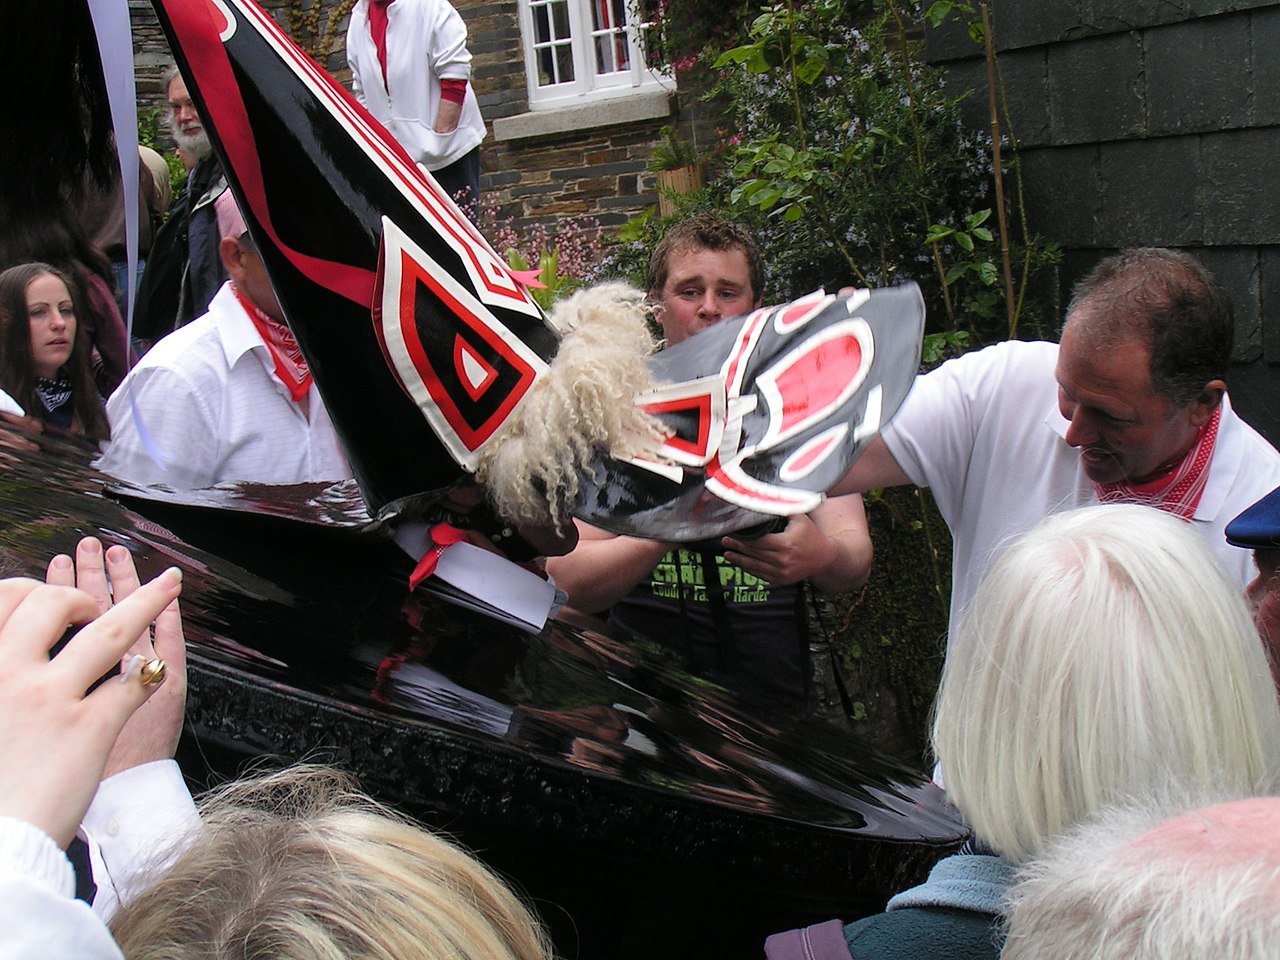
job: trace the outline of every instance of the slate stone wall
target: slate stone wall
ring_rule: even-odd
[[[1105,254],[1128,245],[1158,245],[1185,248],[1201,258],[1230,288],[1237,312],[1236,360],[1230,376],[1234,404],[1274,442],[1280,441],[1280,203],[1275,188],[1280,159],[1280,3],[1239,0],[993,0],[994,32],[1014,131],[1021,145],[1028,213],[1032,229],[1064,246],[1065,258],[1054,295],[1064,302],[1069,285]],[[953,81],[975,91],[967,102],[968,121],[988,127],[985,63],[962,29],[949,25],[927,34],[928,59],[947,68]]]

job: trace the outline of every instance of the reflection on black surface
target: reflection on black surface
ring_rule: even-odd
[[[79,537],[91,532],[134,549],[144,578],[176,563],[185,573],[183,608],[192,651],[276,683],[367,710],[396,714],[515,755],[523,762],[545,763],[747,813],[890,837],[952,839],[958,832],[932,788],[921,789],[922,775],[876,754],[832,727],[746,713],[731,693],[682,671],[671,650],[641,650],[596,632],[555,621],[536,638],[442,602],[406,593],[410,562],[363,513],[354,487],[243,488],[208,493],[196,506],[121,487],[106,497],[103,478],[89,470],[87,451],[53,436],[14,435],[0,432],[0,546],[18,572],[39,576],[52,553],[71,550]]]

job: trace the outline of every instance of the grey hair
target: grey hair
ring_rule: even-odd
[[[1100,818],[1065,835],[1047,855],[1024,868],[1005,908],[1008,933],[1001,960],[1270,960],[1280,955],[1280,842],[1261,836],[1252,856],[1188,852],[1183,846],[1153,837],[1141,844],[1141,836],[1176,811],[1156,804],[1107,810]],[[1207,820],[1206,838],[1221,830],[1239,842],[1239,831]],[[1192,817],[1212,817],[1212,810]]]
[[[1267,791],[1280,771],[1280,710],[1260,642],[1242,597],[1202,538],[1181,520],[1149,507],[1110,504],[1066,512],[1043,521],[995,562],[977,591],[948,654],[935,709],[933,741],[950,798],[979,837],[1007,859],[1018,863],[1038,854],[1052,838],[1108,806],[1129,798],[1170,794],[1193,797],[1212,788],[1239,797]]]

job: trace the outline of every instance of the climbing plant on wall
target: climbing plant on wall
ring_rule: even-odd
[[[317,61],[322,64],[327,64],[339,35],[356,0],[281,0],[278,7],[284,15],[284,26],[292,38]]]

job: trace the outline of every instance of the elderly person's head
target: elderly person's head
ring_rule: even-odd
[[[179,147],[197,160],[211,155],[212,148],[207,134],[189,93],[185,79],[175,65],[171,65],[162,72],[161,83],[166,95],[167,105],[165,118],[171,134]]]
[[[1246,587],[1246,597],[1252,609],[1254,620],[1270,659],[1273,676],[1280,689],[1280,488],[1277,488],[1249,507],[1228,524],[1225,530],[1226,539],[1232,545],[1252,550],[1258,574]]]
[[[203,830],[166,873],[112,919],[112,932],[128,960],[243,960],[246,956],[290,960],[548,960],[546,939],[524,906],[487,868],[461,849],[392,814],[355,790],[353,783],[335,770],[301,767],[260,779],[233,783],[201,805]]]
[[[1003,960],[1269,960],[1280,957],[1280,799],[1272,797],[1236,801],[1167,818],[1147,808],[1117,809],[1073,832],[1027,870],[1013,893]]]
[[[1139,506],[1100,506],[1049,517],[1005,553],[986,575],[949,652],[936,707],[933,741],[949,795],[979,839],[1007,859],[1018,863],[1037,855],[1050,839],[1109,805],[1131,798],[1166,795],[1243,797],[1266,791],[1280,770],[1280,712],[1264,654],[1243,601],[1204,542],[1185,523],[1163,512]]]

